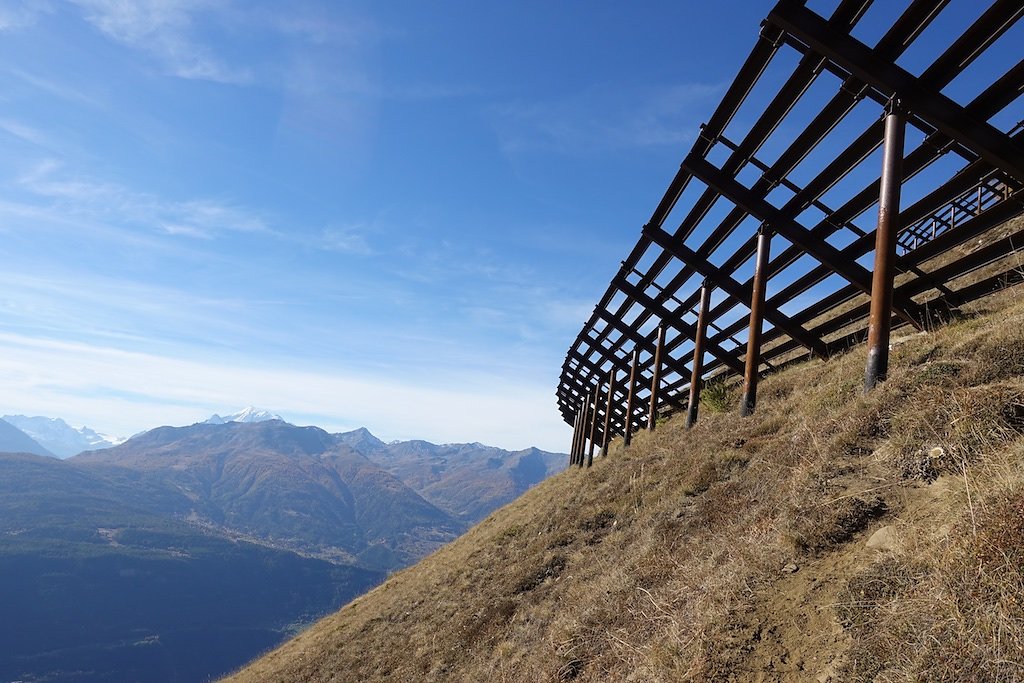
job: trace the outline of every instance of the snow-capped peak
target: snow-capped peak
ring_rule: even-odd
[[[65,458],[83,451],[107,448],[122,443],[126,439],[98,433],[88,427],[73,427],[60,418],[52,418],[41,416],[8,415],[3,418],[60,457]]]
[[[283,420],[280,416],[267,411],[258,409],[252,406],[249,406],[234,414],[226,416],[222,416],[215,414],[205,421],[206,424],[223,424],[231,422],[238,422],[251,423],[272,420]]]

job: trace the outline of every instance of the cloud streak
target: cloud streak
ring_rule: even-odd
[[[666,86],[633,86],[609,85],[577,91],[562,98],[545,101],[515,102],[496,107],[493,112],[501,147],[508,154],[545,151],[582,155],[626,149],[683,144],[691,140],[695,131],[693,122],[695,110],[715,102],[723,86],[712,84],[689,83]]]
[[[149,54],[162,63],[169,73],[180,78],[205,80],[223,83],[244,84],[253,82],[253,74],[248,68],[231,66],[197,37],[193,17],[197,13],[207,14],[219,8],[219,3],[206,0],[133,0],[129,2],[122,0],[71,0],[84,11],[85,18],[104,34],[116,41]]]
[[[78,176],[65,172],[62,163],[44,159],[17,180],[20,186],[38,197],[56,202],[68,215],[107,219],[114,224],[143,226],[155,233],[209,239],[226,232],[241,233],[277,234],[259,214],[228,202],[205,198],[180,201],[167,200],[148,193],[134,191],[119,184]]]
[[[40,15],[49,13],[53,11],[52,4],[46,0],[29,0],[22,2],[12,0],[0,5],[0,31],[6,31],[23,28],[31,25],[37,21]]]
[[[0,333],[0,404],[5,411],[60,415],[72,421],[110,432],[127,434],[168,422],[188,424],[227,407],[255,404],[267,407],[298,423],[303,416],[320,416],[324,427],[338,429],[366,426],[385,438],[424,438],[439,442],[453,442],[466,439],[466,425],[471,425],[474,439],[514,449],[534,445],[562,451],[569,431],[550,408],[550,389],[493,378],[493,383],[464,384],[455,376],[444,387],[392,381],[341,373],[271,370],[258,365],[213,363],[86,344],[56,341]],[[125,392],[121,377],[132,377],[132,391]],[[401,427],[396,427],[395,415],[402,415]]]

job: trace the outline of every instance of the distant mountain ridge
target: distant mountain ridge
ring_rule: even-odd
[[[116,466],[144,474],[147,480],[160,479],[180,493],[182,498],[164,512],[227,532],[255,538],[316,557],[387,570],[404,566],[459,535],[465,528],[464,523],[427,501],[400,480],[334,436],[317,427],[298,427],[276,419],[247,422],[200,423],[186,427],[161,427],[136,436],[117,447],[83,453],[71,460],[74,464]]]
[[[204,421],[204,424],[223,424],[231,422],[249,423],[274,420],[284,420],[281,416],[250,406],[249,406],[236,413],[223,417],[217,414],[212,415],[211,417]]]
[[[0,680],[64,680],[87,683],[127,680],[155,681],[207,680],[241,664],[310,621],[379,583],[388,572],[407,566],[455,538],[472,523],[565,463],[567,456],[529,449],[512,453],[478,444],[434,444],[424,441],[384,443],[365,428],[337,434],[266,418],[268,412],[249,408],[216,423],[208,421],[183,427],[158,427],[110,448],[85,451],[65,460],[24,454],[0,454],[0,600],[11,616],[0,627]],[[22,447],[31,438],[7,424]],[[89,628],[98,619],[103,628]]]
[[[58,457],[66,458],[86,450],[106,448],[122,443],[125,439],[101,434],[88,427],[74,428],[62,419],[39,416],[5,415],[3,419],[16,427]]]
[[[0,419],[0,452],[9,453],[28,453],[51,457],[57,456],[16,426],[4,419]]]
[[[567,455],[530,448],[518,451],[510,451],[478,443],[435,444],[421,440],[384,443],[364,428],[335,436],[404,482],[428,501],[468,524],[479,522],[495,509],[511,501],[536,484],[567,466]]]

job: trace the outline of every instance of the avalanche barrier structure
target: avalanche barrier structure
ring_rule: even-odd
[[[1024,212],[1024,124],[1017,101],[1024,87],[1024,60],[994,68],[989,49],[1002,38],[1009,40],[1024,11],[1020,0],[993,0],[944,45],[918,39],[947,10],[948,0],[884,2],[874,9],[893,16],[871,47],[856,36],[873,0],[840,0],[827,19],[796,0],[780,0],[764,20],[759,38],[676,174],[640,236],[567,353],[556,394],[560,412],[575,429],[569,462],[589,466],[597,446],[605,453],[610,438],[621,433],[627,445],[638,428],[654,429],[659,416],[686,409],[688,426],[696,422],[702,384],[743,377],[742,414],[755,410],[758,376],[786,363],[840,351],[868,340],[865,391],[886,378],[890,328],[907,325],[922,329],[954,312],[957,307],[1024,279],[1016,253],[1024,243],[1024,222],[1009,220]],[[902,62],[925,65],[913,74]]]

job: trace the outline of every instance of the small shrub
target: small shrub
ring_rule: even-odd
[[[707,411],[714,413],[724,413],[730,410],[732,403],[732,390],[723,379],[713,379],[705,384],[701,390],[700,403]]]
[[[568,564],[567,558],[561,554],[554,554],[543,565],[530,572],[519,581],[513,591],[517,594],[524,593],[533,590],[543,584],[547,579],[558,577]]]

